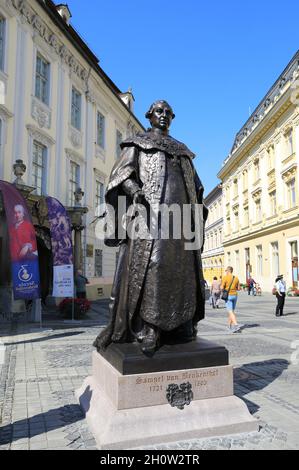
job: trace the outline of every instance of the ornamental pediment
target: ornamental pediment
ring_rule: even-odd
[[[290,180],[296,176],[297,172],[297,163],[293,163],[290,167],[284,170],[281,173],[283,180],[286,182]]]
[[[260,199],[262,192],[262,188],[260,187],[256,189],[252,192],[252,196],[254,200],[256,200]]]

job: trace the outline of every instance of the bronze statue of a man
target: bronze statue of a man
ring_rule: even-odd
[[[175,116],[171,107],[166,101],[156,101],[146,115],[152,126],[147,132],[131,137],[121,144],[122,151],[121,156],[113,168],[106,193],[106,203],[116,208],[119,196],[125,196],[128,204],[143,204],[149,214],[150,210],[157,215],[158,228],[155,237],[115,239],[108,239],[104,242],[109,246],[120,246],[119,256],[110,303],[111,322],[95,341],[94,345],[99,351],[104,350],[112,343],[125,343],[138,341],[143,352],[151,356],[163,341],[177,342],[190,341],[196,338],[198,322],[204,318],[205,295],[201,259],[203,242],[193,250],[186,250],[186,238],[183,233],[179,238],[175,237],[170,229],[168,238],[161,236],[161,218],[158,214],[161,204],[168,206],[175,205],[181,209],[187,205],[194,207],[203,204],[203,187],[193,165],[192,161],[195,156],[186,146],[169,135],[169,128]],[[203,206],[201,213],[201,227],[203,227],[207,217],[208,210]],[[193,210],[191,219],[195,217],[197,212]]]

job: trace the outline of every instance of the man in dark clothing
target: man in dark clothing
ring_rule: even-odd
[[[78,270],[76,275],[75,277],[75,281],[77,296],[77,298],[86,299],[86,284],[90,284],[89,283],[88,279],[84,276],[83,275],[81,270]]]

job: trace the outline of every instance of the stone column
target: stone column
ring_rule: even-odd
[[[78,188],[75,193],[75,200],[76,202],[74,207],[69,207],[67,210],[70,218],[72,229],[74,232],[74,267],[75,273],[78,269],[82,269],[82,232],[85,227],[83,223],[83,215],[88,212],[88,207],[82,207],[81,203],[84,193],[81,188]]]

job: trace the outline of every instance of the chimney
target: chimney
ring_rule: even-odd
[[[69,25],[70,21],[70,20],[72,16],[71,12],[67,4],[59,4],[55,6],[57,11],[66,23]]]

